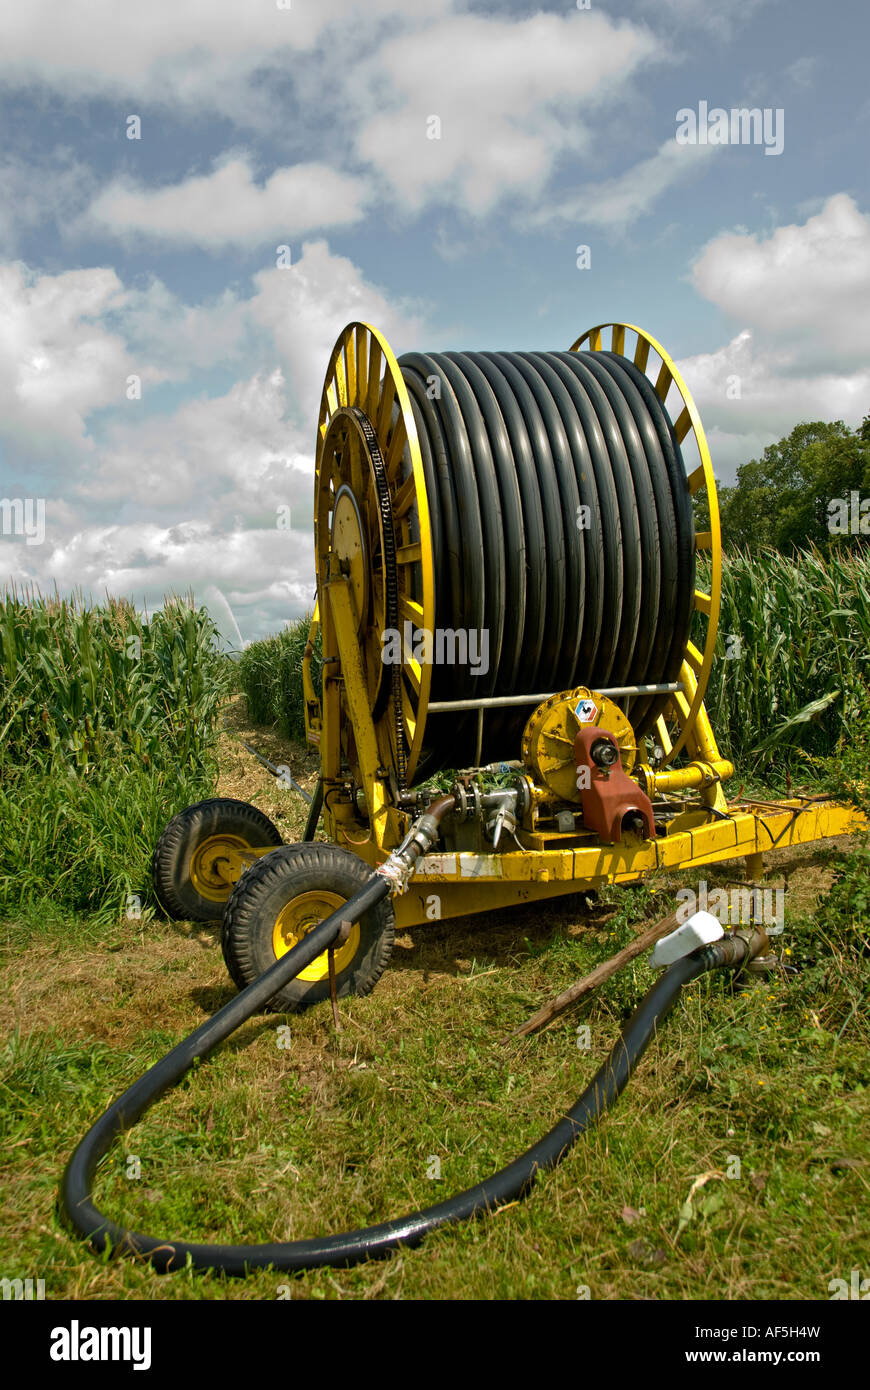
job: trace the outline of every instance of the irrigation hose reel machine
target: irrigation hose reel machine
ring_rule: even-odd
[[[703,702],[715,655],[721,588],[721,539],[714,473],[701,421],[686,384],[661,344],[633,324],[602,324],[579,337],[569,352],[405,354],[399,361],[374,327],[353,322],[340,335],[329,361],[319,416],[315,492],[315,546],[318,598],[304,663],[307,734],[320,751],[324,823],[329,839],[376,868],[440,791],[424,787],[446,769],[463,769],[450,788],[455,806],[441,821],[438,851],[422,856],[392,902],[398,927],[633,881],[658,868],[687,868],[745,855],[751,878],[761,878],[763,849],[845,832],[855,823],[853,811],[829,802],[789,801],[774,807],[729,806],[723,785],[735,770],[720,754]],[[315,693],[311,667],[319,628],[323,658],[321,698]],[[709,530],[695,530],[692,498],[706,494]],[[697,587],[697,553],[707,556],[705,587]]]
[[[735,769],[720,754],[703,701],[715,655],[721,588],[721,539],[714,473],[698,411],[674,362],[654,338],[631,324],[605,324],[586,332],[568,352],[411,352],[397,359],[379,331],[359,321],[344,328],[329,358],[318,421],[314,509],[317,601],[302,665],[307,738],[320,752],[320,777],[302,845],[289,847],[262,811],[223,798],[190,808],[170,824],[154,852],[154,882],[169,915],[210,921],[223,912],[223,953],[234,980],[243,988],[353,894],[374,869],[391,877],[392,899],[350,930],[274,1000],[285,1011],[374,987],[389,958],[396,928],[640,880],[654,869],[685,869],[745,856],[750,879],[761,879],[764,850],[848,832],[861,821],[858,811],[823,798],[728,803],[723,786]],[[448,793],[452,800],[411,868],[400,849],[424,813]],[[709,530],[695,530],[693,499],[705,494]],[[321,812],[330,844],[312,843]],[[695,577],[697,555],[705,555],[703,588]]]
[[[441,853],[425,856],[394,908],[399,926],[426,921],[433,893],[446,917],[631,879],[663,863],[701,862],[685,836],[727,813],[722,783],[734,770],[720,756],[702,703],[714,656],[721,583],[721,547],[713,470],[697,411],[674,365],[653,338],[629,325],[604,325],[584,335],[568,353],[410,353],[398,361],[378,331],[357,322],[343,330],[330,359],[320,410],[315,483],[315,546],[318,598],[304,666],[307,734],[320,750],[325,826],[330,839],[377,866],[436,793],[414,788],[447,768],[464,770],[451,789],[456,805],[441,827]],[[711,530],[694,532],[692,494],[707,493]],[[695,588],[695,550],[710,554],[710,592]],[[318,627],[322,633],[322,700],[314,693],[311,664]],[[728,838],[712,833],[703,846],[705,859]],[[481,793],[481,767],[495,781],[499,789]],[[691,439],[696,457],[687,476],[683,450]],[[664,406],[677,398],[674,423]]]
[[[698,413],[673,363],[655,339],[629,324],[600,325],[566,352],[409,354],[398,360],[375,328],[352,322],[331,354],[320,410],[315,481],[315,543],[318,597],[303,665],[307,736],[320,752],[320,776],[303,841],[289,846],[261,810],[221,797],[189,807],[169,823],[153,852],[154,889],[168,915],[184,920],[222,920],[223,955],[240,992],[129,1087],[92,1126],[69,1159],[60,1188],[64,1216],[97,1250],[133,1253],[165,1272],[185,1265],[242,1275],[257,1267],[287,1270],[348,1265],[420,1241],[427,1231],[523,1197],[615,1100],[682,987],[709,969],[743,969],[770,944],[758,925],[683,942],[689,923],[667,938],[659,976],[580,1098],[526,1153],[471,1188],[434,1206],[362,1230],[275,1244],[221,1247],[132,1232],[99,1212],[92,1197],[100,1160],[154,1102],[251,1016],[265,1009],[285,1011],[372,989],[389,959],[395,928],[637,880],[657,868],[685,869],[745,855],[751,878],[761,878],[763,850],[847,832],[865,823],[858,810],[820,797],[761,803],[726,799],[723,784],[734,770],[720,755],[702,702],[714,659],[722,563],[714,476]],[[706,491],[709,530],[695,532],[692,497]],[[695,587],[696,553],[707,553],[708,588]],[[321,633],[321,694],[312,678]],[[313,842],[321,811],[330,843]]]

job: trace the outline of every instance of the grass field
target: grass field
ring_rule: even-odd
[[[789,874],[786,946],[802,974],[736,992],[723,977],[690,986],[615,1109],[525,1201],[489,1219],[435,1233],[419,1249],[349,1271],[320,1271],[293,1277],[261,1271],[243,1282],[189,1273],[161,1277],[127,1260],[103,1264],[69,1237],[54,1213],[59,1174],[76,1140],[115,1095],[234,992],[222,964],[216,929],[151,920],[100,922],[62,912],[25,915],[5,926],[0,1129],[4,1153],[0,1270],[5,1277],[44,1277],[47,1298],[278,1298],[577,1299],[681,1299],[828,1298],[828,1281],[867,1265],[870,1218],[867,917],[870,875],[860,849],[824,907],[842,844],[777,854],[773,883]],[[520,1042],[507,1037],[538,1005],[629,939],[640,921],[664,914],[680,877],[624,891],[586,917],[571,902],[416,928],[400,938],[391,967],[371,997],[343,1001],[338,1035],[328,1009],[251,1020],[214,1058],[160,1102],[105,1164],[97,1185],[97,1203],[117,1218],[153,1234],[221,1241],[284,1239],[340,1230],[399,1214],[443,1198],[511,1159],[573,1102],[615,1038],[620,1022],[653,976],[643,959],[546,1033]],[[294,840],[302,830],[303,808],[234,740],[240,733],[309,787],[315,771],[310,753],[246,722],[243,702],[235,699],[219,746],[220,792],[253,800]],[[590,1026],[591,1049],[576,1046],[579,1024]]]
[[[726,976],[706,977],[686,990],[614,1110],[528,1198],[488,1219],[432,1234],[419,1249],[349,1271],[254,1275],[241,1282],[187,1272],[161,1277],[130,1261],[98,1261],[59,1224],[55,1205],[61,1170],[78,1139],[117,1094],[234,993],[221,958],[218,927],[163,921],[148,894],[149,852],[164,822],[187,803],[215,793],[255,802],[291,842],[301,835],[306,808],[241,745],[245,739],[311,789],[317,760],[299,741],[301,706],[294,690],[307,624],[247,650],[236,696],[205,615],[178,601],[146,622],[122,604],[87,614],[80,605],[6,598],[0,613],[0,948],[5,986],[0,997],[0,1141],[5,1159],[0,1212],[0,1277],[44,1279],[47,1298],[360,1298],[827,1299],[830,1280],[870,1274],[870,1023],[870,849],[858,838],[770,854],[770,884],[787,884],[784,958],[800,972],[738,988]],[[510,1036],[539,1006],[668,911],[695,871],[608,893],[590,913],[576,899],[419,927],[400,935],[391,966],[371,997],[343,1001],[338,1034],[328,1009],[254,1019],[162,1101],[103,1163],[96,1202],[119,1221],[155,1235],[231,1243],[289,1239],[365,1225],[439,1201],[504,1165],[548,1129],[584,1088],[653,975],[643,957],[545,1032],[522,1041]],[[739,780],[754,787],[812,778],[870,807],[867,679],[869,566],[859,555],[799,573],[782,557],[735,558],[726,566],[722,632],[739,638],[739,656],[719,661],[710,705],[721,746],[739,757]],[[743,874],[740,862],[707,871],[710,888]]]

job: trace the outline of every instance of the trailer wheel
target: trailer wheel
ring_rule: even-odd
[[[264,813],[248,803],[227,798],[214,798],[190,806],[169,822],[156,844],[152,858],[152,880],[158,902],[169,917],[175,920],[210,921],[220,919],[233,886],[218,870],[222,852],[281,846],[281,833]]]
[[[230,975],[240,989],[253,982],[316,925],[348,900],[371,877],[371,870],[358,857],[333,845],[318,842],[285,846],[257,862],[235,886],[224,913],[222,939],[224,958]],[[388,899],[368,911],[351,929],[348,940],[334,951],[337,997],[369,994],[380,978],[392,954],[395,928],[393,911]],[[299,1012],[330,997],[328,955],[325,951],[268,1003],[269,1012]]]

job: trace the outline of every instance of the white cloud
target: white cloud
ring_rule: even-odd
[[[731,480],[736,467],[788,432],[800,421],[841,419],[854,428],[870,410],[870,218],[846,194],[836,194],[802,224],[783,225],[767,235],[752,235],[744,231],[722,233],[706,245],[692,266],[691,279],[697,291],[738,322],[742,330],[717,351],[693,357],[680,364],[710,432],[714,463],[725,480]]]
[[[562,155],[587,150],[590,140],[589,117],[627,86],[640,65],[660,56],[659,44],[647,29],[626,23],[615,23],[602,13],[569,11],[566,15],[540,14],[516,21],[471,15],[451,16],[430,25],[423,34],[401,36],[388,42],[349,76],[348,89],[362,115],[374,105],[376,113],[363,121],[357,141],[358,153],[378,171],[403,205],[414,212],[435,198],[455,201],[474,214],[484,214],[506,195],[535,199]],[[434,115],[441,120],[441,139],[427,139],[427,120]]]
[[[757,340],[752,331],[746,329],[716,351],[683,359],[678,364],[696,401],[706,431],[717,476],[731,482],[739,465],[758,455],[763,448],[788,433],[801,421],[841,419],[854,427],[870,410],[870,367],[858,360],[851,370],[838,371],[811,366],[797,367],[791,353]]]
[[[361,217],[371,192],[369,178],[340,171],[336,148],[363,162],[381,187],[407,213],[439,200],[481,217],[507,199],[532,207],[543,199],[547,182],[570,158],[583,157],[600,144],[607,107],[628,92],[644,64],[668,60],[667,49],[646,26],[612,19],[597,9],[516,18],[453,12],[457,0],[435,0],[416,13],[396,0],[301,0],[289,11],[265,4],[244,6],[233,0],[155,0],[146,7],[91,0],[85,25],[75,3],[56,8],[33,0],[26,25],[15,12],[0,12],[0,76],[11,88],[36,83],[67,96],[123,100],[116,117],[122,145],[126,115],[141,115],[146,140],[156,104],[168,103],[176,120],[207,119],[213,115],[280,136],[308,162],[287,165],[259,183],[245,154],[227,154],[214,170],[154,189],[123,174],[97,193],[85,217],[65,217],[65,230],[157,239],[169,245],[200,245],[215,250],[350,225]],[[340,117],[315,117],[326,89]],[[427,119],[434,114],[442,121],[441,139],[427,139]]]
[[[670,18],[681,28],[695,28],[713,33],[726,40],[751,20],[757,10],[765,6],[779,2],[779,0],[741,0],[740,4],[725,5],[711,3],[711,0],[640,0],[639,8],[641,13],[655,13],[657,18]]]
[[[311,230],[354,223],[361,218],[367,189],[363,181],[315,162],[279,168],[261,186],[255,182],[249,161],[243,156],[225,159],[209,174],[190,177],[173,185],[149,189],[122,179],[112,181],[92,202],[84,222],[116,236],[142,235],[176,245],[195,245],[218,251],[230,245],[256,246],[267,240],[300,236]]]
[[[29,439],[36,452],[50,442],[82,441],[86,432],[85,419],[90,412],[124,398],[127,374],[136,370],[128,357],[123,339],[106,326],[105,317],[123,304],[123,288],[114,270],[90,269],[38,276],[20,261],[0,266],[0,425],[7,436],[19,434]],[[144,375],[153,379],[158,375],[145,368]]]
[[[196,370],[229,363],[239,358],[246,347],[251,347],[248,302],[229,288],[213,299],[191,306],[171,292],[161,280],[153,277],[144,288],[126,289],[111,319],[124,338],[131,359],[139,363],[158,363],[163,377],[175,380],[184,379]]]
[[[818,64],[818,59],[813,56],[804,56],[797,59],[785,69],[785,75],[797,86],[805,89],[811,87]]]
[[[354,317],[369,319],[385,332],[398,353],[416,344],[422,332],[419,307],[394,303],[347,258],[332,255],[324,241],[306,244],[296,265],[260,274],[248,299],[229,292],[201,306],[183,304],[156,279],[143,289],[127,289],[113,270],[95,269],[41,277],[19,263],[0,267],[0,449],[7,460],[1,492],[10,496],[36,489],[46,504],[46,540],[40,547],[9,539],[2,543],[0,584],[9,579],[65,588],[79,585],[99,598],[107,589],[154,605],[166,591],[193,588],[199,600],[215,588],[228,598],[246,638],[260,635],[310,607],[314,581],[312,547],[313,461],[318,403],[328,356],[340,329]],[[136,371],[148,382],[177,380],[235,357],[255,366],[219,395],[201,392],[165,413],[155,413],[146,387],[141,401],[125,400],[126,375]],[[280,528],[288,507],[291,529]]]
[[[0,6],[0,72],[8,87],[40,84],[75,98],[92,98],[95,94],[184,106],[193,114],[218,111],[237,120],[274,124],[279,115],[273,95],[262,81],[264,75],[281,78],[332,31],[336,35],[352,33],[358,43],[363,34],[372,34],[386,18],[401,19],[406,7],[398,0],[296,0],[286,9],[275,3],[242,3],[238,0],[151,0],[146,4],[101,0],[69,0],[60,6],[52,0],[28,0],[27,5]],[[427,15],[440,13],[450,0],[427,0]]]
[[[707,244],[693,264],[691,278],[696,290],[743,325],[756,326],[766,339],[787,345],[793,360],[847,370],[870,353],[870,220],[847,194],[831,196],[822,210],[801,225],[782,226],[766,237],[740,232],[723,233]]]
[[[246,640],[276,630],[284,621],[313,607],[313,545],[310,532],[282,531],[272,527],[221,532],[206,523],[199,522],[165,528],[147,522],[82,528],[53,550],[45,567],[61,589],[79,586],[96,597],[106,594],[127,594],[138,604],[156,608],[166,594],[192,591],[197,602],[212,603],[219,621],[225,617],[218,594],[226,601]],[[37,570],[31,577],[44,588],[46,582]],[[33,562],[35,547],[28,551],[27,560]],[[221,620],[222,629],[231,625]]]
[[[699,175],[705,170],[718,147],[709,145],[678,145],[674,138],[662,143],[654,155],[636,164],[617,177],[583,185],[576,194],[557,202],[548,202],[527,218],[530,225],[539,225],[553,221],[567,221],[598,226],[625,228],[650,211],[661,196],[677,183]]]
[[[332,254],[324,240],[305,243],[300,259],[291,269],[262,271],[253,278],[258,290],[251,303],[251,317],[269,332],[288,371],[295,402],[303,420],[313,433],[329,354],[342,328],[352,320],[368,321],[386,336],[397,356],[421,343],[423,305],[391,301],[384,292],[368,283],[357,266],[350,259]]]
[[[100,463],[79,480],[78,493],[101,506],[113,504],[132,517],[174,514],[180,517],[208,517],[217,525],[240,524],[250,516],[274,515],[278,504],[297,504],[309,488],[313,436],[306,440],[286,417],[287,405],[283,372],[279,368],[237,382],[222,396],[188,400],[168,415],[142,416],[140,403],[132,403],[114,419],[99,446]]]

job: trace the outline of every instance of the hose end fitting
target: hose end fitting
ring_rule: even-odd
[[[415,821],[401,843],[374,872],[389,881],[391,896],[401,895],[405,892],[419,857],[429,851],[437,842],[440,836],[440,820],[455,804],[453,796],[441,797]]]

